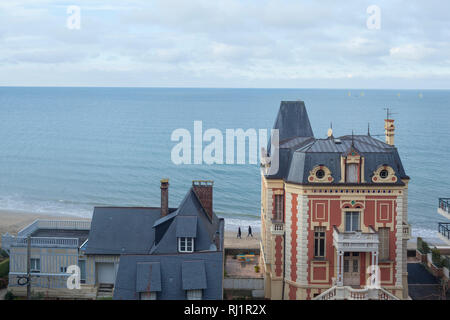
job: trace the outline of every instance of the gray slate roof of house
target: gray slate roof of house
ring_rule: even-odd
[[[221,238],[219,242],[223,244],[223,232],[224,220],[217,217],[213,212],[212,222],[191,187],[182,201],[178,209],[170,209],[171,213],[164,217],[160,218],[160,208],[130,207],[95,207],[89,235],[89,240],[86,246],[86,254],[108,254],[112,255],[129,254],[160,254],[177,253],[177,236],[195,237],[195,251],[210,251],[217,231]],[[162,235],[161,239],[156,239],[154,235]]]
[[[196,238],[197,234],[197,216],[180,216],[175,220],[177,220],[176,225],[176,237],[191,237]]]
[[[274,129],[279,129],[279,141],[281,142],[291,138],[298,137],[313,137],[313,132],[310,124],[305,105],[303,101],[282,101],[280,107],[274,126]]]
[[[207,286],[205,267],[205,263],[204,260],[196,260],[192,261],[182,261],[182,286],[183,290],[207,289]]]
[[[371,184],[371,178],[380,165],[387,165],[393,168],[398,179],[395,184],[400,185],[404,184],[401,179],[409,179],[404,170],[400,157],[396,148],[368,135],[348,135],[337,138],[317,139],[305,133],[310,132],[309,120],[303,101],[289,102],[282,102],[280,108],[274,128],[278,128],[280,132],[279,167],[278,173],[265,176],[270,179],[282,179],[288,182],[299,184],[318,184],[308,182],[309,173],[316,165],[323,165],[329,168],[333,179],[332,185],[338,184],[341,179],[340,159],[342,155],[348,152],[353,148],[365,159],[365,175],[366,184]],[[283,141],[280,135],[282,131],[290,133],[283,136],[291,136]],[[289,114],[301,116],[300,120],[294,116],[288,116]],[[305,126],[304,131],[300,128],[293,130],[297,127]],[[298,136],[291,135],[296,132]],[[282,125],[287,126],[285,130]],[[290,109],[289,113],[286,109]]]
[[[155,229],[164,227],[160,220],[166,222],[171,221],[167,229],[162,238],[156,242],[150,251],[151,254],[157,254],[176,253],[178,249],[177,236],[183,234],[188,234],[193,235],[195,232],[195,239],[194,246],[196,251],[207,251],[211,249],[211,245],[217,232],[219,232],[221,239],[220,243],[223,243],[223,230],[224,220],[219,219],[213,212],[212,221],[210,221],[207,214],[192,188],[191,188],[182,201],[179,207],[169,221],[166,216],[155,222]]]
[[[86,254],[106,254],[119,255],[124,253],[143,254],[149,252],[154,242],[154,234],[152,227],[156,220],[160,219],[160,208],[126,207],[95,207],[94,209],[88,243],[87,242]]]
[[[202,300],[218,300],[222,299],[223,252],[217,251],[215,252],[208,252],[179,255],[122,255],[120,261],[113,298],[116,300],[134,300],[139,299],[140,292],[152,292],[152,280],[149,287],[144,286],[149,283],[149,274],[144,274],[140,266],[147,263],[160,263],[161,290],[157,293],[158,299],[165,300],[182,300],[186,299],[186,290],[197,288],[202,289]],[[138,285],[139,281],[143,281],[144,285]],[[152,274],[157,271],[152,268]]]
[[[136,292],[157,292],[161,291],[161,273],[160,262],[141,262],[136,264]]]

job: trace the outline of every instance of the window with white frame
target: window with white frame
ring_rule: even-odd
[[[67,273],[67,267],[60,267],[60,272],[63,273]]]
[[[33,272],[40,272],[40,259],[38,258],[31,258],[30,261],[30,271]]]
[[[157,297],[156,292],[141,292],[140,295],[140,300],[157,300]]]
[[[190,237],[182,237],[178,238],[178,251],[181,252],[193,252],[194,250],[194,238]]]
[[[201,300],[202,298],[202,290],[200,289],[196,290],[187,290],[187,300]]]
[[[358,212],[345,212],[345,231],[348,232],[352,232],[359,231],[360,229],[360,213]]]
[[[358,181],[358,164],[354,163],[350,163],[346,165],[346,182],[349,183],[357,183]]]
[[[326,228],[324,227],[315,227],[314,230],[314,256],[317,258],[321,258],[325,257],[325,236]]]

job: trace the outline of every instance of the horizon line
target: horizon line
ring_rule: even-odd
[[[351,87],[347,88],[318,87],[205,87],[197,86],[199,87],[181,86],[94,86],[60,85],[44,85],[40,86],[30,85],[22,85],[24,86],[14,85],[9,86],[7,85],[0,85],[0,88],[95,88],[106,89],[110,88],[123,89],[240,89],[247,90],[245,89],[266,90],[366,90],[405,91],[450,91],[450,88],[434,88],[430,89],[416,88],[355,88]]]

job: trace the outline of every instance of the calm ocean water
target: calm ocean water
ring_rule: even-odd
[[[178,89],[148,88],[16,88],[0,87],[0,208],[35,212],[90,216],[94,205],[158,206],[160,199],[159,180],[164,177],[170,177],[169,206],[177,206],[188,189],[193,179],[211,179],[215,181],[214,204],[217,213],[226,218],[227,228],[235,230],[237,225],[259,225],[260,195],[260,178],[258,165],[176,165],[171,162],[171,149],[176,143],[170,140],[171,132],[180,127],[193,132],[193,120],[203,120],[203,129],[218,128],[224,133],[226,128],[272,128],[281,100],[305,100],[315,137],[325,137],[331,121],[335,136],[347,134],[366,134],[369,121],[372,135],[384,134],[385,107],[392,108],[396,122],[396,143],[406,170],[411,179],[409,197],[409,219],[413,226],[413,234],[434,238],[440,216],[436,212],[438,197],[450,197],[449,183],[450,179],[450,91],[330,90],[274,89]]]

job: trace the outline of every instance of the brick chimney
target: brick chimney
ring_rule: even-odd
[[[389,119],[385,119],[385,127],[384,125],[385,131],[385,139],[386,143],[393,146],[394,144],[394,132],[395,130],[394,121],[395,120],[387,118]]]
[[[213,181],[209,180],[194,180],[193,183],[193,189],[203,207],[211,220],[212,220],[213,210]]]
[[[161,191],[161,217],[163,217],[167,215],[168,213],[168,196],[169,180],[167,179],[163,179],[159,182],[161,182],[161,187],[160,185]]]

